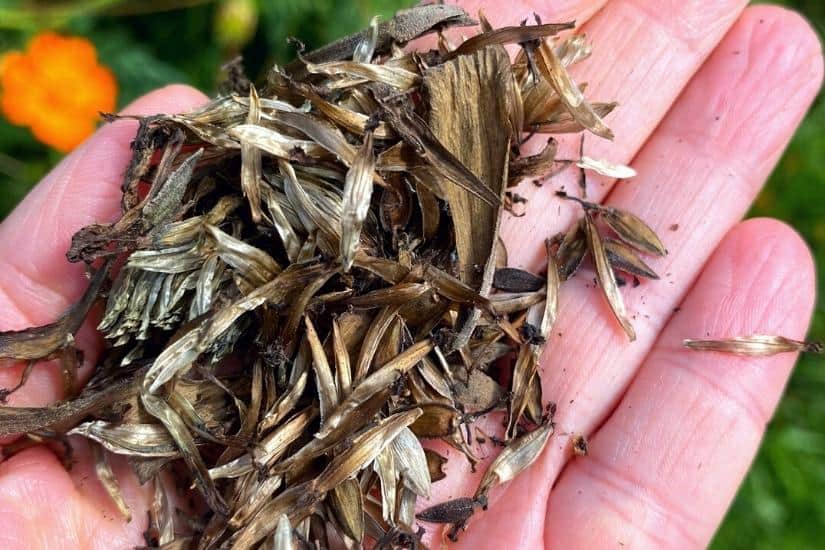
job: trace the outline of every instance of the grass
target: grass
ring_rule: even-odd
[[[760,453],[712,545],[713,549],[788,549],[820,547],[825,537],[825,400],[825,358],[808,356],[801,359],[776,415],[769,426]],[[116,72],[121,86],[121,105],[150,89],[167,82],[183,81],[205,90],[215,89],[216,77],[213,68],[232,51],[230,46],[213,41],[203,42],[202,37],[211,35],[222,23],[213,4],[203,4],[184,11],[125,17],[107,16],[73,18],[66,22],[68,31],[89,36],[98,47],[102,60]],[[803,123],[752,210],[751,216],[768,216],[785,220],[796,228],[814,250],[819,273],[825,273],[825,136],[825,101],[821,96]],[[283,61],[291,54],[284,37],[294,35],[311,44],[320,44],[358,28],[374,13],[389,14],[407,2],[400,0],[309,0],[298,2],[228,0],[224,2],[258,7],[258,29],[244,51],[250,67],[264,67],[274,61]],[[0,118],[0,220],[5,216],[35,182],[60,158],[34,141],[26,130],[11,126]],[[804,13],[822,36],[825,25],[825,2],[821,0],[788,0],[781,2]],[[819,296],[810,337],[825,341],[825,305],[822,298],[825,287],[820,279]],[[33,29],[0,30],[0,51],[23,44]]]

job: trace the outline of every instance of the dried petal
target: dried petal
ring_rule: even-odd
[[[311,141],[297,139],[282,134],[275,130],[258,125],[250,124],[242,124],[229,129],[228,134],[243,144],[248,144],[279,158],[290,159],[296,150],[310,157],[319,157],[322,152],[322,146]]]
[[[584,228],[585,219],[582,219],[571,227],[571,228],[565,235],[557,251],[556,256],[559,272],[562,281],[567,280],[573,276],[578,270],[582,262],[587,251],[587,237]]]
[[[189,468],[198,487],[212,510],[220,514],[228,514],[228,508],[221,495],[217,490],[213,482],[191,435],[181,419],[164,400],[150,394],[145,393],[141,395],[141,400],[148,413],[157,418],[164,424],[177,444],[186,463]]]
[[[346,176],[341,219],[341,259],[344,271],[348,271],[352,265],[359,242],[361,227],[366,218],[370,203],[372,192],[373,171],[375,166],[372,141],[372,133],[367,133],[362,147]]]
[[[624,165],[612,163],[602,160],[593,159],[589,157],[582,156],[576,164],[580,168],[594,171],[604,176],[621,179],[625,179],[635,177],[637,173],[634,169]]]
[[[419,496],[430,498],[430,481],[427,460],[420,442],[408,428],[404,428],[393,440],[390,447],[398,473],[402,476],[405,484]]]
[[[98,446],[92,444],[92,449],[95,462],[95,470],[97,477],[116,506],[121,515],[126,522],[131,522],[132,516],[129,507],[123,498],[116,476],[112,470],[105,452]]]
[[[541,454],[554,429],[553,423],[548,419],[536,429],[512,440],[508,444],[490,465],[479,484],[475,494],[475,499],[486,496],[491,488],[496,484],[504,483],[513,479],[531,465]]]
[[[293,541],[292,529],[288,518],[285,514],[281,514],[278,520],[277,526],[274,535],[273,546],[273,550],[293,550],[294,546]]]
[[[478,34],[465,41],[457,48],[444,57],[445,62],[460,55],[466,55],[492,45],[502,45],[512,43],[519,43],[531,41],[555,35],[562,31],[572,29],[575,25],[574,22],[528,26],[519,26],[503,27]]]
[[[373,466],[374,471],[377,473],[380,481],[381,495],[382,516],[385,521],[391,522],[395,515],[395,507],[397,498],[398,480],[400,476],[395,460],[395,456],[392,451],[391,446],[387,446],[376,456]]]
[[[312,354],[315,373],[321,407],[321,414],[322,422],[338,403],[339,399],[336,384],[325,352],[312,323],[308,317],[304,317],[305,322],[307,338]]]
[[[347,415],[352,411],[364,403],[374,395],[388,387],[404,373],[413,367],[428,353],[434,348],[430,340],[423,340],[410,347],[394,359],[364,379],[354,387],[350,394],[333,412],[327,419],[322,429],[318,432],[317,437],[323,438],[327,435],[337,426],[342,423]]]
[[[665,256],[667,251],[660,239],[653,230],[638,217],[628,212],[612,207],[600,207],[599,212],[602,219],[614,230],[621,240],[642,251],[659,256]]]
[[[339,484],[330,492],[328,497],[330,505],[336,517],[343,528],[345,533],[352,539],[356,541],[362,540],[364,535],[364,509],[363,496],[361,492],[361,488],[356,480],[352,479],[343,482]]]
[[[386,446],[390,444],[400,431],[408,426],[421,415],[421,409],[416,408],[393,415],[381,421],[373,428],[367,430],[353,440],[351,447],[346,451],[336,457],[314,481],[315,488],[319,493],[324,493],[343,481],[349,478],[374,460]]]
[[[261,193],[262,167],[260,150],[247,142],[241,140],[241,184],[244,194],[248,200],[254,223],[260,223],[262,217],[261,204]],[[261,119],[260,104],[257,92],[254,86],[250,86],[249,107],[247,123],[253,125],[259,124]]]
[[[557,93],[571,115],[586,128],[595,134],[606,139],[613,139],[613,133],[603,122],[591,105],[587,102],[579,89],[575,84],[553,49],[544,42],[535,52],[539,53],[536,57],[537,65],[543,76]]]
[[[590,252],[593,257],[596,268],[598,281],[603,293],[615,316],[627,335],[630,341],[635,341],[635,332],[626,314],[624,303],[606,252],[603,245],[602,240],[590,215],[585,214],[585,228]]]
[[[802,352],[823,353],[823,344],[816,342],[807,342],[789,339],[781,336],[771,335],[756,335],[718,339],[686,339],[682,341],[684,346],[697,351],[713,351],[748,356],[771,356],[779,353],[796,352]]]
[[[402,68],[385,65],[378,65],[367,62],[345,61],[333,61],[320,64],[306,63],[306,70],[313,74],[336,75],[346,75],[370,81],[384,83],[404,91],[408,90],[416,86],[420,81],[419,75]]]
[[[81,435],[99,443],[110,452],[123,455],[145,457],[175,457],[179,455],[178,449],[169,433],[161,424],[115,424],[99,420],[95,420],[80,424],[69,431],[66,435]]]

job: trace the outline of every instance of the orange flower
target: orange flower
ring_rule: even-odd
[[[117,85],[115,78],[108,68],[98,63],[94,45],[85,38],[61,36],[51,32],[43,32],[34,37],[25,52],[13,51],[0,58],[0,109],[8,120],[14,124],[29,127],[38,140],[62,152],[69,152],[94,131],[100,112],[112,112],[115,108]]]

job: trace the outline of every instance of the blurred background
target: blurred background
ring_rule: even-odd
[[[249,75],[257,75],[272,62],[285,62],[294,56],[285,39],[294,35],[312,48],[364,27],[375,13],[387,16],[412,2],[399,0],[143,0],[0,1],[0,220],[61,157],[93,130],[101,110],[116,110],[145,92],[171,82],[183,82],[213,93],[221,77],[219,65],[242,53]],[[770,425],[759,456],[715,540],[714,548],[820,548],[825,540],[825,384],[825,358],[808,356],[801,359],[777,414]],[[786,220],[801,232],[815,252],[820,276],[819,297],[810,338],[825,340],[825,305],[822,300],[825,265],[825,102],[820,95],[752,210],[751,216],[770,216]],[[825,0],[787,0],[779,2],[805,14],[821,36],[825,33]],[[74,92],[61,103],[51,103],[48,113],[42,106],[46,87],[55,81]]]

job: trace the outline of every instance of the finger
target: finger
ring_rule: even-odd
[[[606,4],[579,32],[588,36],[593,45],[593,53],[590,58],[572,67],[571,72],[577,83],[588,83],[586,96],[594,101],[617,101],[620,106],[605,120],[617,136],[613,142],[590,135],[585,136],[584,153],[589,156],[626,164],[630,162],[663,118],[683,89],[740,14],[746,3],[742,0],[674,2],[670,0],[615,0]],[[517,192],[528,199],[526,215],[520,218],[506,217],[502,229],[511,265],[535,269],[544,262],[542,240],[567,228],[577,213],[573,208],[560,207],[552,191],[561,186],[570,191],[578,188],[578,174],[573,170],[567,170],[552,180],[553,190],[523,182]],[[588,175],[588,199],[599,203],[612,188],[612,179]],[[580,136],[567,135],[560,138],[560,158],[578,158]]]
[[[131,155],[130,147],[137,125],[135,121],[121,120],[105,126],[59,164],[0,225],[0,330],[16,330],[51,322],[82,294],[88,284],[82,265],[69,263],[65,256],[73,233],[87,224],[111,222],[119,216],[120,184]],[[124,114],[150,114],[188,110],[206,99],[200,92],[185,86],[169,86],[140,98],[124,110]],[[9,401],[17,405],[42,405],[61,397],[60,375],[53,365],[44,364],[36,366],[29,383],[11,396]],[[0,387],[12,387],[18,383],[23,366],[8,367],[0,362]],[[78,338],[79,348],[89,350],[89,344],[96,341],[94,331],[84,327]]]
[[[542,362],[544,398],[558,403],[557,434],[538,463],[530,471],[510,484],[489,511],[500,515],[515,534],[541,527],[545,521],[543,503],[554,480],[570,454],[569,433],[589,434],[613,408],[672,311],[679,303],[721,237],[744,213],[816,93],[821,77],[818,42],[805,22],[797,16],[772,8],[749,9],[701,70],[634,163],[640,175],[636,180],[621,184],[610,201],[641,215],[663,236],[672,254],[652,266],[664,277],[633,289],[628,285],[623,292],[639,338],[632,344],[620,333],[599,292],[592,284],[592,272],[584,271],[562,287],[559,317]],[[468,542],[493,535],[484,530],[495,526],[479,521],[478,536],[468,531]],[[521,508],[523,499],[535,504],[525,511]],[[676,232],[666,230],[674,223],[681,224]],[[450,487],[451,494],[460,494],[461,490]],[[781,105],[775,100],[777,94],[783,97]]]
[[[672,319],[614,413],[589,443],[589,455],[570,462],[550,497],[547,513],[547,547],[607,547],[621,541],[626,547],[705,547],[715,531],[755,455],[766,424],[773,413],[797,355],[783,354],[766,358],[741,357],[718,353],[698,353],[681,347],[683,337],[721,337],[759,333],[804,338],[815,296],[815,274],[809,250],[793,229],[773,220],[761,219],[742,223],[725,238],[685,301],[682,310]],[[562,527],[576,524],[575,531]]]
[[[625,106],[612,116],[609,124],[618,130],[616,143],[602,142],[595,138],[588,142],[588,152],[604,150],[595,147],[609,147],[610,155],[601,155],[617,162],[628,162],[653,130],[685,85],[741,11],[744,2],[737,0],[707,3],[686,2],[673,4],[669,2],[646,2],[643,7],[631,0],[617,0],[608,4],[582,28],[594,45],[593,56],[575,69],[578,82],[590,82],[595,92],[588,95],[599,100],[617,98]],[[530,184],[522,184],[517,192],[530,196],[526,217],[507,220],[502,230],[506,240],[511,265],[531,266],[535,264],[543,247],[537,243],[568,225],[574,210],[565,208],[561,214],[558,200],[548,188],[536,188]],[[449,466],[464,475],[456,473],[443,480],[438,495],[465,494],[480,474],[472,476],[466,463],[460,459]],[[591,186],[591,197],[597,199],[606,193],[607,187]],[[576,182],[560,177],[557,184],[575,188]],[[552,393],[545,393],[545,398],[556,399]],[[547,485],[543,484],[540,489],[546,495]],[[598,313],[603,313],[600,303]],[[540,525],[540,519],[533,525]]]
[[[144,533],[148,526],[148,510],[153,499],[154,483],[141,486],[128,460],[124,456],[109,455],[108,459],[118,484],[120,493],[131,514],[129,522],[124,518],[96,475],[89,442],[78,438],[72,438],[72,467],[68,470],[55,454],[44,446],[31,447],[15,455],[0,465],[0,548],[80,548],[89,549],[132,548],[145,545]],[[167,497],[181,519],[191,512],[191,491],[175,486],[166,475],[161,474]]]
[[[612,409],[666,322],[725,233],[744,215],[816,94],[823,74],[819,42],[805,20],[792,12],[772,7],[749,8],[707,63],[634,163],[641,175],[637,182],[623,184],[609,197],[608,204],[640,214],[661,235],[671,252],[666,258],[650,263],[663,277],[658,281],[647,281],[635,289],[628,285],[623,294],[637,332],[637,340],[629,345],[616,326],[598,290],[591,287],[589,274],[572,279],[563,291],[560,320],[549,343],[544,360],[545,396],[559,401],[557,421],[563,433],[589,433]],[[566,455],[556,446],[548,454],[551,480]]]
[[[44,447],[38,446],[21,452],[0,465],[0,547],[7,548],[131,548],[143,543],[142,534],[147,524],[146,512],[150,496],[147,491],[151,485],[141,488],[128,465],[124,461],[117,473],[123,496],[133,513],[133,520],[127,523],[118,512],[112,501],[106,496],[90,465],[81,462],[76,469],[69,472],[53,453]]]
[[[493,27],[516,26],[527,20],[532,22],[535,14],[545,23],[574,21],[578,28],[582,26],[604,7],[608,0],[564,0],[557,2],[540,2],[536,0],[515,0],[502,4],[491,5],[490,0],[461,0],[455,3],[465,10],[471,17],[475,18],[482,13]],[[452,43],[457,44],[478,32],[478,28],[459,27],[447,30],[444,34]],[[408,49],[414,51],[423,51],[436,48],[438,39],[437,35],[429,34],[413,41],[408,45]],[[512,52],[513,46],[506,46]]]

